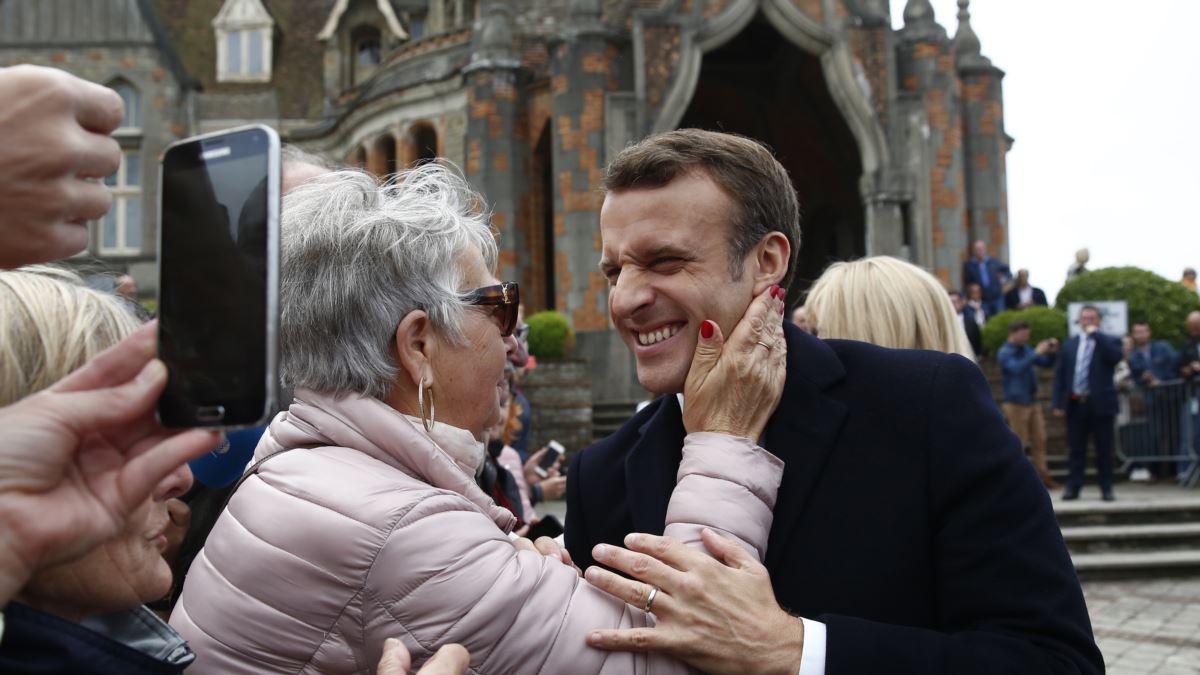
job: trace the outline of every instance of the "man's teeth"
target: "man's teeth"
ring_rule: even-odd
[[[647,333],[636,333],[639,343],[644,346],[651,345],[674,336],[680,330],[681,326],[676,325],[666,327]]]

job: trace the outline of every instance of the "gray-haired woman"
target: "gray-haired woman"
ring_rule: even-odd
[[[519,289],[492,277],[498,249],[477,197],[448,170],[429,164],[383,187],[359,172],[337,172],[304,184],[286,198],[283,207],[282,334],[284,382],[297,388],[294,403],[272,423],[257,451],[258,458],[284,451],[263,464],[237,491],[192,567],[172,622],[199,655],[192,672],[370,672],[385,638],[400,638],[419,664],[441,643],[460,642],[470,650],[472,672],[683,672],[686,667],[661,656],[596,651],[585,646],[585,635],[594,628],[645,626],[652,622],[642,584],[630,591],[634,608],[590,585],[559,560],[516,548],[508,535],[516,519],[476,487],[474,476],[484,457],[483,433],[498,422],[506,356],[512,348]],[[766,545],[782,463],[755,444],[783,389],[782,303],[767,292],[757,300],[724,346],[719,335],[700,341],[687,405],[736,435],[690,429],[670,513],[667,534],[695,542],[702,526],[728,532],[760,558]],[[742,373],[741,396],[728,396],[734,373]],[[657,592],[656,604],[675,602]]]

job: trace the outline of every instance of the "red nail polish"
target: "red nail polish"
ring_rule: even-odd
[[[701,325],[700,330],[701,337],[705,339],[710,339],[714,333],[714,324],[708,320],[704,320]]]
[[[779,298],[778,294],[780,287],[777,285],[772,285],[769,290],[769,292],[772,298]]]

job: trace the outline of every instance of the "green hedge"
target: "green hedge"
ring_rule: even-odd
[[[1125,300],[1128,305],[1129,324],[1145,321],[1149,323],[1155,339],[1164,339],[1179,348],[1186,340],[1184,321],[1189,311],[1200,310],[1200,296],[1176,282],[1162,277],[1147,270],[1134,267],[1114,267],[1083,273],[1067,282],[1057,296],[1056,307],[1065,310],[1069,302],[1113,300]]]
[[[1009,326],[1013,321],[1022,320],[1029,322],[1031,329],[1030,345],[1035,345],[1043,339],[1056,338],[1061,342],[1065,341],[1068,333],[1066,313],[1058,309],[1046,307],[1031,307],[1023,310],[1008,310],[992,317],[983,327],[982,338],[986,353],[994,356],[1007,339]]]
[[[529,352],[537,358],[560,358],[566,355],[573,343],[574,333],[566,316],[556,311],[544,311],[533,314],[527,321],[530,327],[529,336]]]

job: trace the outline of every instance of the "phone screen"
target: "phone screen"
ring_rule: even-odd
[[[271,130],[255,127],[183,142],[169,148],[163,159],[160,225],[159,354],[169,369],[168,385],[159,402],[159,418],[165,426],[240,426],[257,424],[268,414],[274,392],[273,353],[268,338],[274,338],[269,312],[274,310],[275,248],[278,207],[278,141]]]

